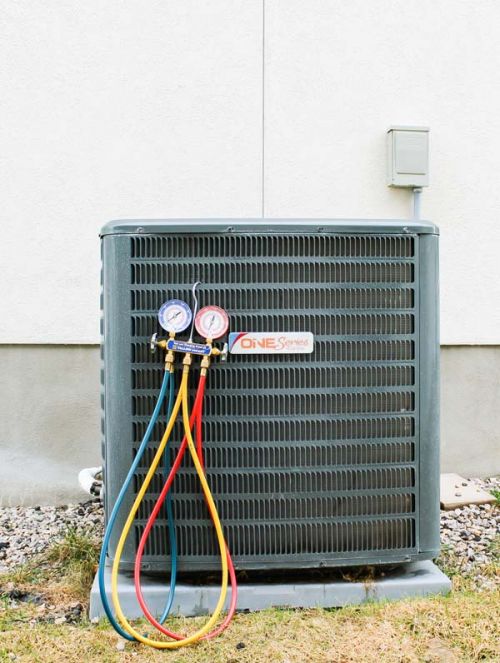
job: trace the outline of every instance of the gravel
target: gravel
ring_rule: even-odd
[[[442,558],[451,555],[455,558],[451,562],[457,572],[474,578],[478,587],[483,588],[490,588],[495,584],[495,580],[483,572],[487,565],[498,559],[500,543],[498,538],[500,534],[500,509],[494,504],[474,505],[473,504],[447,511],[441,511],[441,532]],[[480,488],[488,492],[495,490],[500,492],[500,478],[490,478],[484,480],[472,479]]]
[[[103,532],[103,510],[101,502],[97,499],[92,499],[80,504],[73,504],[61,506],[7,507],[0,508],[0,573],[6,571],[27,561],[33,556],[43,552],[46,548],[63,537],[68,528],[74,528],[78,531],[89,531],[97,537],[101,537]]]
[[[0,508],[0,573],[25,562],[32,556],[42,552],[51,544],[62,538],[68,527],[73,527],[80,531],[84,530],[93,532],[97,538],[103,535],[103,506],[97,498],[80,504],[73,504],[55,507],[50,506],[34,507],[8,507]],[[492,562],[495,554],[494,539],[500,535],[500,509],[494,505],[470,505],[441,513],[441,539],[444,555],[452,553],[454,557],[454,563],[461,572],[475,577],[481,585],[488,586],[494,581],[482,575],[482,568]],[[478,486],[487,491],[500,490],[500,478],[491,478],[486,480],[472,479]],[[498,537],[495,551],[498,556]]]

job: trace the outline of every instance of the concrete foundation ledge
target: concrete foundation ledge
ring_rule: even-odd
[[[402,566],[387,575],[368,582],[348,582],[341,580],[322,582],[293,582],[241,583],[238,587],[238,611],[255,611],[273,607],[287,608],[336,607],[360,604],[369,601],[393,600],[449,593],[451,589],[451,581],[432,561],[421,561]],[[172,614],[188,616],[198,616],[212,612],[217,602],[220,589],[214,585],[202,587],[195,585],[177,584]],[[162,612],[167,598],[168,582],[159,583],[158,579],[144,576],[143,583],[144,598],[151,611],[158,617]],[[136,598],[132,574],[122,573],[119,577],[118,587],[123,611],[131,620],[143,616]],[[97,579],[95,577],[90,598],[90,619],[105,617],[101,601]],[[106,586],[108,590],[108,598],[111,604],[110,568],[106,569]]]

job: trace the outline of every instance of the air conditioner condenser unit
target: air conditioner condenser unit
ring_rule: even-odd
[[[208,375],[204,432],[207,475],[237,570],[296,569],[375,564],[395,564],[436,557],[439,546],[439,430],[438,231],[434,225],[422,221],[236,220],[144,220],[110,222],[102,231],[102,359],[103,451],[105,470],[105,505],[108,516],[147,426],[161,382],[163,363],[149,353],[149,338],[159,329],[157,311],[165,300],[177,298],[189,301],[193,281],[201,280],[201,305],[215,304],[228,310],[232,332],[311,332],[315,340],[312,354],[230,354],[227,363],[215,362]],[[216,539],[191,464],[187,461],[175,482],[172,495],[178,542],[178,564],[180,571],[205,571],[219,568]],[[145,570],[163,572],[168,565],[167,521],[160,517],[143,556]],[[157,475],[141,508],[123,554],[123,568],[132,568],[137,544],[163,480]],[[154,430],[149,449],[137,471],[134,491],[140,486],[166,423],[163,417]],[[174,430],[171,454],[180,446],[181,428]],[[122,521],[135,497],[132,490],[124,503]],[[112,558],[116,544],[116,533],[109,549]]]

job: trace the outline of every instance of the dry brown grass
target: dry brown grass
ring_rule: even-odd
[[[56,661],[154,661],[167,659],[177,663],[247,663],[362,662],[409,662],[500,661],[498,616],[500,605],[500,591],[492,590],[479,593],[462,588],[448,596],[381,604],[372,604],[335,610],[269,610],[258,613],[237,615],[230,629],[215,641],[168,653],[155,651],[136,644],[127,643],[124,653],[117,650],[118,637],[107,624],[94,625],[84,622],[76,626],[37,623],[30,625],[29,620],[36,616],[36,606],[25,606],[22,611],[6,610],[0,627],[3,631],[0,644],[0,660],[10,661],[9,654],[15,654],[17,661],[51,662]],[[184,632],[192,631],[203,622],[203,618],[170,620],[170,626]]]
[[[54,625],[50,614],[27,602],[12,607],[7,599],[0,603],[0,661],[41,662],[91,662],[166,661],[177,663],[324,663],[419,662],[500,661],[500,634],[498,618],[500,611],[499,567],[494,564],[484,570],[484,577],[497,583],[497,588],[476,592],[471,578],[464,577],[453,554],[447,552],[442,559],[446,571],[453,576],[454,592],[449,596],[326,610],[271,610],[250,614],[238,614],[228,631],[216,640],[182,650],[159,652],[137,644],[127,643],[124,651],[118,651],[116,645],[121,640],[106,622],[94,626],[85,619],[74,625]],[[42,559],[0,579],[0,586],[5,588],[7,581],[19,589],[42,595],[46,603],[66,604],[88,595],[88,582],[95,563],[95,543],[69,536]],[[192,632],[204,622],[204,618],[186,619],[169,619],[169,626],[181,632]]]

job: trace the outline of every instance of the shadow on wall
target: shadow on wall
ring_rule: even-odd
[[[0,440],[0,505],[60,504],[80,500],[86,496],[79,488],[77,480],[78,470],[85,466],[100,464],[100,396],[99,373],[100,368],[99,349],[95,346],[9,346],[0,346],[1,375],[0,380],[2,396],[0,403],[0,419],[3,425]]]
[[[500,346],[444,346],[441,351],[441,472],[456,472],[465,477],[475,476],[488,477],[500,474],[500,382],[498,378],[500,374]]]

